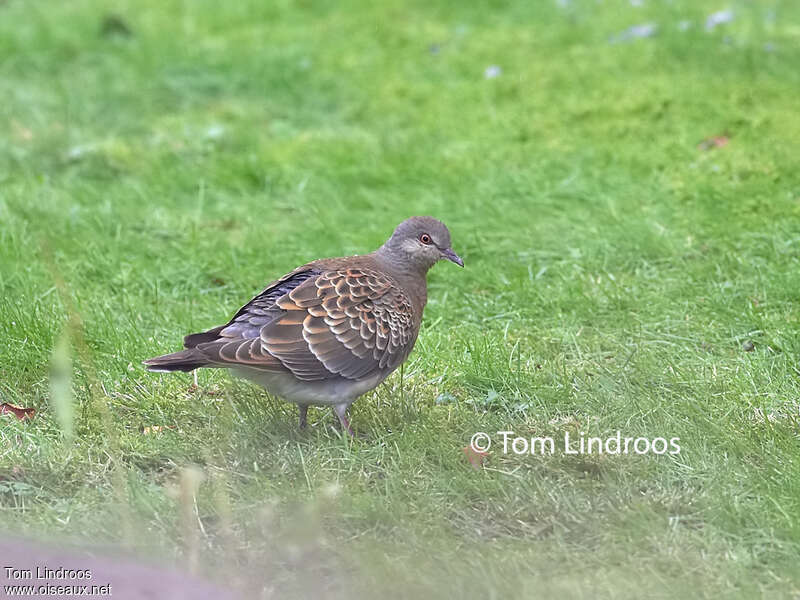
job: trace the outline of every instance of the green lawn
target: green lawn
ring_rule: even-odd
[[[594,0],[468,3],[386,2],[4,1],[0,13],[0,400],[38,410],[30,422],[0,416],[0,531],[128,546],[245,589],[245,597],[434,597],[489,598],[798,597],[800,593],[800,177],[800,4],[794,1]],[[189,374],[147,374],[140,360],[179,349],[182,335],[222,323],[268,281],[313,258],[371,251],[411,214],[432,214],[447,223],[466,269],[440,264],[429,274],[429,301],[416,349],[404,369],[353,406],[352,423],[363,436],[353,442],[338,435],[330,410],[312,409],[307,433],[296,429],[296,409],[221,371],[201,372],[196,391]],[[495,444],[483,469],[472,469],[462,450],[474,432],[509,429],[522,436],[613,435],[680,437],[680,455],[505,456]],[[656,23],[652,37],[619,39],[630,26]],[[734,20],[706,31],[707,15],[728,7]],[[719,147],[701,141],[724,135]]]

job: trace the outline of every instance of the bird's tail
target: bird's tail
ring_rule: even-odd
[[[160,372],[167,372],[180,371],[189,372],[200,367],[209,366],[211,364],[203,353],[194,348],[190,348],[177,352],[151,358],[142,362],[149,371]]]

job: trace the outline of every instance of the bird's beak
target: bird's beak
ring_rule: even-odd
[[[463,260],[450,248],[445,249],[440,251],[443,258],[444,258],[454,263],[463,268],[464,264]]]

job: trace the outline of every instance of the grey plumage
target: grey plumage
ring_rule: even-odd
[[[202,367],[225,367],[264,386],[268,391],[300,406],[300,422],[303,427],[308,404],[332,405],[343,426],[352,434],[345,411],[357,397],[377,386],[408,357],[416,340],[427,298],[426,273],[438,260],[447,259],[463,267],[463,263],[450,247],[450,234],[445,225],[430,217],[413,217],[401,223],[382,247],[367,255],[317,260],[302,266],[273,282],[238,311],[228,324],[184,337],[184,350],[143,361],[150,371],[190,371]]]

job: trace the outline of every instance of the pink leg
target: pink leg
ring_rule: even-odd
[[[352,429],[346,416],[346,413],[350,403],[342,403],[334,406],[334,411],[340,422],[344,430],[346,430],[351,437],[354,437],[354,433]]]

